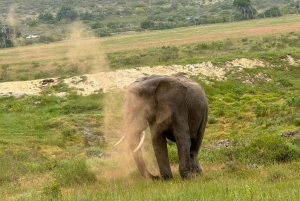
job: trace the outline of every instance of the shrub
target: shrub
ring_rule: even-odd
[[[287,100],[287,105],[291,107],[299,107],[300,105],[300,96],[298,97],[293,97]]]
[[[62,162],[59,166],[54,172],[54,177],[57,183],[58,183],[64,186],[76,185],[80,185],[90,183],[92,183],[96,181],[96,177],[94,173],[89,170],[84,159],[77,159],[75,160],[66,160]]]
[[[294,120],[294,124],[297,126],[300,126],[300,118],[295,118]]]
[[[208,123],[211,124],[215,124],[217,121],[214,116],[212,116],[208,118]]]
[[[47,186],[43,188],[42,195],[44,195],[46,197],[50,198],[50,200],[52,200],[57,199],[57,198],[62,196],[61,189],[60,190],[61,185],[59,184],[54,184]]]
[[[268,108],[265,106],[263,106],[257,103],[254,113],[255,113],[256,117],[263,117],[267,115],[268,113]]]
[[[246,150],[247,154],[248,154],[251,161],[259,163],[265,163],[284,162],[288,162],[298,158],[300,155],[299,150],[289,144],[286,140],[279,136],[274,136],[266,135],[268,136],[263,136],[259,138],[249,145],[249,146]]]

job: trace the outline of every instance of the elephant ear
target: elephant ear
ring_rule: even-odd
[[[176,109],[177,108],[182,104],[186,97],[187,89],[187,87],[182,84],[178,79],[174,78],[163,78],[157,87],[155,92],[156,94],[157,107],[156,118],[156,123],[159,123],[158,124],[162,122],[172,115]]]

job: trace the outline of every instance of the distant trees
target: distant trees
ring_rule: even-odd
[[[278,7],[276,6],[271,7],[270,9],[268,9],[264,12],[264,16],[267,17],[277,17],[282,16],[282,15]]]
[[[77,11],[72,8],[68,6],[63,6],[58,12],[56,15],[56,20],[59,21],[63,20],[64,19],[70,19],[71,21],[75,20],[78,16],[78,15]]]
[[[206,24],[221,23],[258,18],[277,17],[285,14],[294,13],[299,10],[299,4],[300,0],[287,1],[283,4],[278,4],[278,0],[268,7],[260,7],[264,4],[255,0],[256,7],[265,8],[259,12],[252,6],[252,0],[241,0],[221,1],[217,4],[210,0],[191,1],[181,0],[169,1],[171,0],[149,0],[145,1],[133,0],[120,0],[114,1],[104,0],[100,2],[99,6],[95,4],[89,4],[91,1],[86,1],[90,6],[83,5],[79,6],[73,2],[84,2],[82,1],[68,0],[70,3],[64,5],[56,4],[56,6],[46,10],[39,15],[37,19],[25,20],[27,25],[35,29],[42,23],[53,24],[53,26],[60,26],[67,23],[70,23],[76,19],[85,21],[84,24],[93,30],[95,35],[101,37],[117,34],[122,34],[129,31],[156,30],[172,29],[179,27],[196,26]],[[205,3],[209,1],[213,3],[209,5]],[[54,38],[62,38],[60,34]],[[66,34],[62,34],[64,39]],[[117,7],[116,4],[111,2],[117,2]],[[280,5],[279,8],[275,6]],[[46,42],[51,41],[47,39]],[[284,7],[281,5],[287,5]]]
[[[239,10],[244,19],[253,19],[255,18],[255,14],[257,13],[256,9],[252,7],[250,0],[234,0],[233,5],[233,6],[237,8],[237,10]]]
[[[14,32],[15,31],[11,28],[7,26],[0,26],[0,48],[2,48],[13,47],[14,45],[12,39]]]
[[[54,19],[54,18],[53,14],[47,11],[48,12],[42,13],[38,16],[38,19],[45,23],[52,23]]]
[[[141,21],[140,27],[143,29],[152,29],[155,25],[155,23],[151,20],[148,19],[146,20],[142,22]]]
[[[299,0],[298,1],[292,2],[291,1],[290,6],[295,7],[297,12],[297,14],[299,14],[300,2]]]

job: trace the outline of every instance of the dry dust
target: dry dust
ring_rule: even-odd
[[[67,59],[68,57],[71,62],[77,63],[81,63],[82,68],[87,68],[89,72],[89,73],[93,73],[103,71],[108,71],[109,69],[109,63],[105,53],[101,51],[99,43],[95,41],[97,39],[89,38],[84,39],[84,33],[86,29],[85,25],[80,21],[79,21],[77,22],[72,23],[71,34],[69,41],[71,42],[71,44],[68,48],[66,55]],[[80,73],[84,71],[84,69],[79,69]],[[101,66],[98,65],[101,64]]]
[[[17,7],[17,4],[12,4],[9,10],[7,18],[8,20],[9,25],[13,27],[17,26],[16,25],[16,21],[14,15],[15,15],[15,11]]]

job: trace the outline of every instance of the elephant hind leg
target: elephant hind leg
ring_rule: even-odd
[[[202,175],[202,169],[199,162],[198,157],[198,151],[191,150],[190,155],[190,163],[191,173],[194,174],[198,175]]]
[[[190,157],[191,171],[191,172],[195,174],[199,174],[202,175],[202,169],[199,163],[198,156],[199,151],[201,146],[203,137],[204,137],[204,133],[206,124],[206,117],[201,123],[197,132],[196,138],[191,139]]]

